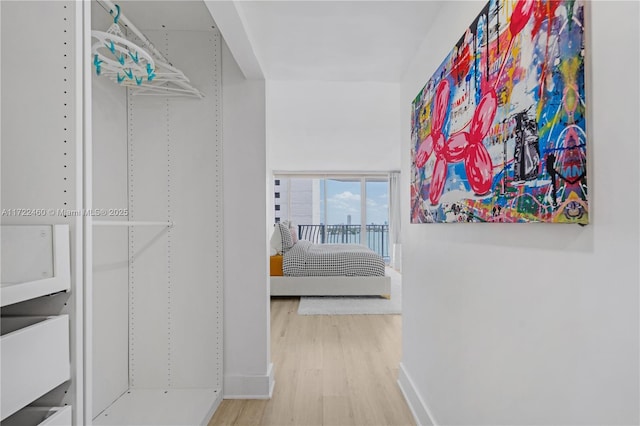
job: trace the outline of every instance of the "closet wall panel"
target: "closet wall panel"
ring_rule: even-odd
[[[74,50],[75,10],[74,1],[38,2],[2,1],[2,208],[6,210],[2,217],[3,223],[69,223],[73,218],[65,217],[64,211],[76,208],[76,154],[75,54]],[[23,212],[11,213],[15,209],[44,209],[44,215]]]
[[[160,388],[170,386],[169,358],[167,353],[170,349],[170,331],[169,326],[170,312],[169,293],[170,278],[169,235],[173,231],[163,226],[138,226],[129,228],[129,374],[131,387],[150,388]],[[129,153],[129,218],[133,221],[168,221],[170,209],[169,188],[171,177],[169,172],[171,152],[168,137],[168,100],[160,97],[137,97],[130,94],[128,103]]]
[[[219,34],[213,31],[144,31],[162,53],[176,63],[196,87],[206,94],[203,99],[129,96],[128,110],[129,142],[129,212],[131,221],[171,221],[174,227],[135,227],[130,229],[129,318],[130,335],[129,344],[130,383],[132,388],[220,388],[222,363],[221,293],[222,285],[222,164],[221,160]]]
[[[168,302],[170,311],[169,334],[170,385],[177,388],[192,387],[221,387],[222,359],[222,190],[222,169],[220,99],[220,43],[218,32],[174,31],[168,39],[166,55],[179,64],[192,83],[206,95],[203,99],[172,99],[169,105],[170,173],[171,179],[167,189],[169,202],[168,218],[176,224],[169,232],[168,246],[170,262],[168,289]]]

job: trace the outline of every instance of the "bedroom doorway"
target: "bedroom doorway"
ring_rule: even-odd
[[[243,401],[224,409],[226,414],[214,418],[209,426],[224,424],[225,418],[236,417],[244,421],[249,412],[254,425],[309,424],[416,424],[396,382],[402,347],[401,272],[388,263],[384,273],[391,279],[391,291],[358,297],[302,296],[274,292],[273,282],[281,277],[271,276],[270,311],[270,347],[276,385],[271,399],[264,401]],[[375,251],[384,253],[387,263],[393,248],[392,231],[399,232],[399,226],[393,227],[394,208],[389,200],[398,199],[391,183],[392,173],[370,174],[328,174],[276,173],[273,177],[273,204],[269,206],[276,222],[292,221],[299,238],[318,243],[334,243],[365,244]]]

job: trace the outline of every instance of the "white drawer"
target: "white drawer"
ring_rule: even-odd
[[[2,225],[1,245],[2,249],[1,268],[0,305],[4,306],[70,289],[69,225],[48,225],[44,226],[24,225],[11,226]]]
[[[66,406],[64,407],[26,407],[11,416],[2,422],[2,426],[70,426],[72,423],[72,406]]]
[[[59,385],[70,379],[69,321],[67,315],[47,317],[1,317],[1,336],[0,340],[1,370],[1,393],[0,406],[2,420],[21,409]]]

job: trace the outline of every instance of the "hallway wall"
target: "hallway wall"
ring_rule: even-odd
[[[410,115],[402,114],[403,225],[403,357],[399,379],[422,424],[540,424],[638,424],[638,364],[639,200],[638,147],[639,87],[639,6],[638,2],[596,1],[587,3],[587,77],[589,181],[591,222],[587,227],[541,224],[463,224],[410,225],[409,220]],[[399,109],[407,112],[415,96],[483,6],[483,1],[443,2],[441,13],[404,79]]]

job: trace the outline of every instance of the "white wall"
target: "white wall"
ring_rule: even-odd
[[[399,84],[364,82],[298,82],[268,81],[267,86],[267,137],[270,165],[273,170],[290,171],[376,171],[397,170],[400,166],[400,114],[398,110]]]
[[[448,424],[638,424],[638,358],[639,205],[638,182],[638,94],[638,2],[592,2],[587,26],[590,69],[587,92],[589,145],[590,225],[585,227],[541,224],[517,225],[501,224],[409,225],[409,115],[402,114],[403,217],[403,357],[399,379],[421,423]],[[416,94],[484,4],[476,2],[443,2],[441,13],[408,72],[403,85],[400,109],[407,112]]]
[[[224,42],[222,52],[223,112],[224,210],[224,398],[265,398],[270,396],[273,381],[270,361],[269,330],[269,301],[268,268],[267,203],[265,123],[265,82],[259,80],[249,81],[245,79]]]

